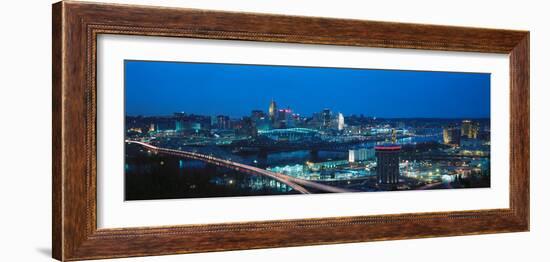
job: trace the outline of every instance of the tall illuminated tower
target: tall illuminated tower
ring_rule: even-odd
[[[276,117],[277,111],[277,106],[274,100],[272,98],[269,108],[269,116],[270,120],[274,121]]]
[[[461,130],[454,126],[451,125],[443,129],[443,140],[444,144],[454,146],[460,146]]]
[[[473,139],[477,138],[479,130],[479,123],[471,121],[472,120],[464,120],[462,121],[461,132],[461,136],[469,138],[473,138]]]
[[[341,131],[343,130],[345,125],[344,118],[343,114],[341,113],[339,113],[338,116],[338,130]]]

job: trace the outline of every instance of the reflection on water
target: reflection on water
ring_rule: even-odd
[[[125,200],[165,199],[234,196],[274,195],[283,194],[293,194],[298,193],[285,185],[267,177],[244,174],[227,168],[220,167],[200,161],[155,154],[135,145],[126,145],[125,183]]]
[[[278,166],[290,165],[297,164],[303,164],[309,161],[312,162],[318,162],[334,160],[343,160],[348,158],[348,152],[336,152],[320,151],[316,153],[312,153],[308,150],[296,150],[298,151],[280,152],[270,153],[266,155],[262,156],[256,155],[257,154],[240,156],[239,162],[263,168]]]

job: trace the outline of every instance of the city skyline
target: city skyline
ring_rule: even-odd
[[[490,118],[490,74],[361,69],[276,66],[140,61],[126,60],[125,64],[126,104],[126,115],[159,116],[170,115],[177,111],[200,115],[227,115],[233,118],[248,116],[252,110],[267,111],[266,104],[274,99],[281,108],[290,107],[294,112],[308,117],[326,108],[346,116],[355,115],[383,118],[439,118],[443,119]],[[407,88],[416,92],[404,92]]]
[[[125,119],[125,200],[248,196],[445,189],[490,187],[491,124],[490,119],[490,74],[277,66],[133,61],[125,61],[126,114]]]
[[[490,119],[490,116],[484,117],[427,117],[379,117],[363,114],[346,114],[343,112],[330,110],[334,113],[342,113],[344,117],[349,117],[354,116],[358,117],[362,116],[368,118],[375,118],[383,120],[385,119],[392,120],[404,120],[408,119],[413,120],[413,119],[434,120],[485,120]],[[209,116],[213,117],[218,116],[226,116],[221,112],[213,115],[201,114],[192,112],[184,111],[177,111],[171,113],[148,115],[142,114],[132,115],[126,114],[126,116],[131,117],[172,117],[176,114],[181,113],[190,114],[188,115]],[[244,117],[249,117],[253,111],[260,110],[265,113],[268,112],[268,109],[262,108],[258,108],[256,109],[251,109],[248,113],[241,116],[231,116],[231,119],[240,119]],[[329,108],[322,108],[318,111],[314,112],[310,115],[306,115],[300,114],[301,117],[311,117],[316,114],[320,113],[324,109],[331,109]],[[279,110],[288,108],[287,107],[286,107]],[[292,107],[288,107],[289,108],[292,109]]]

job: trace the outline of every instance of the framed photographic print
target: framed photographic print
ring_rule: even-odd
[[[505,30],[242,13],[62,1],[53,6],[53,257],[60,261],[322,244],[524,231],[529,231],[529,32]]]

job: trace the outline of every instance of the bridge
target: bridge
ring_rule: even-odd
[[[377,135],[379,136],[372,136],[362,139],[337,142],[339,141],[304,141],[300,142],[298,141],[290,142],[286,141],[284,142],[264,141],[260,142],[256,141],[252,143],[248,141],[242,141],[237,143],[233,143],[231,147],[233,147],[235,152],[242,152],[251,151],[263,154],[278,152],[284,152],[302,150],[307,150],[313,153],[316,153],[320,151],[341,152],[345,152],[346,153],[351,149],[357,148],[357,146],[367,143],[377,142],[386,140],[389,137]],[[411,135],[398,135],[396,139],[400,139],[412,137]],[[273,132],[277,131],[277,129],[269,131]]]
[[[274,172],[248,165],[208,155],[198,153],[158,147],[143,142],[130,140],[126,140],[125,143],[136,144],[156,152],[169,155],[203,161],[212,164],[228,168],[253,175],[265,176],[280,182],[303,194],[308,194],[312,193],[306,188],[314,189],[321,192],[338,193],[354,192],[354,191],[337,187],[327,185],[307,180],[297,178],[283,174]]]

